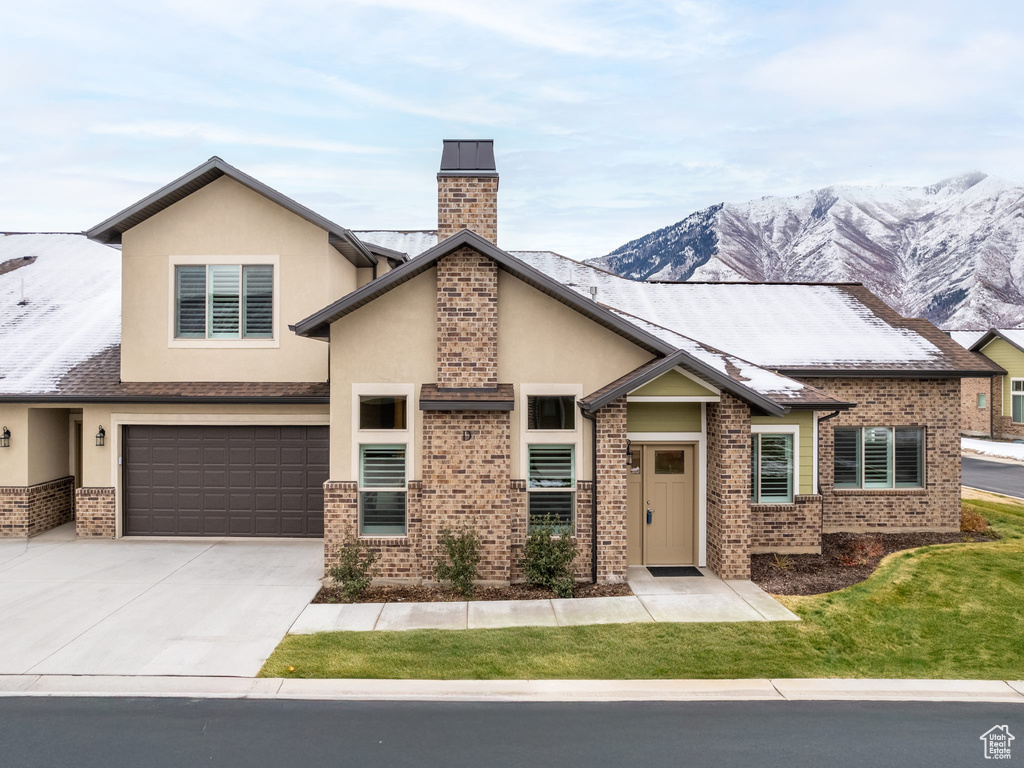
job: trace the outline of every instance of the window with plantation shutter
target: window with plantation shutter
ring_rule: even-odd
[[[918,488],[924,486],[925,442],[925,429],[918,427],[865,427],[861,428],[837,428],[834,432],[834,487],[875,489],[890,488]]]
[[[753,436],[752,455],[753,459],[752,482],[755,503],[792,503],[794,499],[794,436],[790,434],[776,434],[758,433]]]
[[[534,526],[548,522],[560,528],[571,530],[573,520],[575,477],[575,448],[571,445],[556,445],[538,444],[528,446],[528,467],[527,476],[529,525]]]
[[[180,338],[204,338],[206,334],[206,266],[177,266],[175,276],[175,300],[176,304],[175,323],[175,337]]]
[[[406,528],[406,445],[361,445],[360,450],[359,477],[360,535],[405,535]]]
[[[834,488],[855,488],[860,486],[861,480],[861,467],[860,463],[861,447],[860,441],[861,435],[861,429],[837,428],[834,432]]]
[[[1012,422],[1017,423],[1024,423],[1024,379],[1011,379],[1011,394]]]
[[[224,265],[179,265],[175,267],[175,339],[272,339],[274,335],[274,265]]]
[[[243,338],[271,338],[273,334],[273,265],[253,265],[242,267],[242,283],[243,303],[242,332]]]

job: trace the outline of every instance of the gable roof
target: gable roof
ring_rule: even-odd
[[[226,176],[254,191],[309,222],[327,231],[329,244],[357,267],[371,267],[378,262],[377,256],[349,230],[321,216],[313,211],[227,163],[215,155],[204,163],[113,216],[88,230],[85,234],[91,239],[104,244],[119,244],[124,232],[167,208],[187,196],[220,178]]]
[[[871,375],[884,376],[934,376],[993,375],[992,365],[967,351],[926,320],[905,319],[860,284],[692,283],[634,281],[548,251],[519,252],[516,256],[580,294],[589,296],[591,288],[597,288],[597,301],[731,353],[764,368],[801,376]]]
[[[971,352],[979,352],[992,341],[998,338],[1003,340],[1018,350],[1024,353],[1024,329],[990,329],[978,338],[970,347]]]
[[[719,351],[711,349],[673,332],[659,334],[637,319],[586,298],[473,232],[464,229],[421,255],[387,273],[292,326],[292,330],[303,337],[327,338],[332,323],[430,269],[444,256],[461,248],[468,247],[496,261],[499,267],[517,278],[657,356],[672,356],[673,362],[772,415],[783,415],[791,405],[759,390],[748,378],[730,373],[729,362],[738,370],[737,357],[727,361]],[[801,391],[806,385],[743,361],[739,361],[763,383],[766,378],[775,384],[776,393]]]

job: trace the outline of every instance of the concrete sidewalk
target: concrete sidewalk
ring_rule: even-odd
[[[401,631],[423,629],[453,630],[539,626],[560,627],[598,624],[672,622],[679,623],[700,622],[795,621],[799,618],[750,581],[723,581],[705,568],[702,577],[653,577],[644,567],[629,567],[628,582],[634,594],[629,596],[562,599],[419,603],[316,604],[307,606],[289,630],[289,634],[309,634],[326,631]]]
[[[1024,681],[825,679],[654,680],[601,681],[597,680],[471,680],[449,681],[413,680],[317,680],[264,678],[22,675],[0,675],[0,697],[32,696],[71,697],[145,697],[392,701],[490,701],[494,702],[589,701],[610,701],[821,700],[990,702],[1024,704]]]

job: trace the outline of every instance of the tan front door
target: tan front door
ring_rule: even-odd
[[[676,565],[697,564],[697,535],[695,494],[697,470],[695,445],[690,444],[644,445],[642,461],[643,493],[643,535],[644,565]]]

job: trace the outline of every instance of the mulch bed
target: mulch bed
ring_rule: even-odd
[[[370,587],[356,603],[441,602],[461,601],[465,599],[446,587],[431,585],[376,585]],[[551,590],[520,584],[497,586],[477,587],[471,600],[478,601],[550,599],[556,597]],[[628,596],[633,594],[627,583],[601,584],[580,583],[575,586],[573,598]],[[313,600],[312,604],[331,604],[344,602],[340,588],[329,586],[321,588]]]
[[[831,533],[822,535],[822,555],[784,555],[760,554],[752,556],[752,580],[768,593],[784,595],[812,595],[839,590],[865,580],[874,572],[882,558],[891,553],[933,544],[993,541],[1000,537],[990,531],[978,533],[949,532],[935,533],[916,532],[900,533]],[[780,568],[779,561],[788,565]]]

